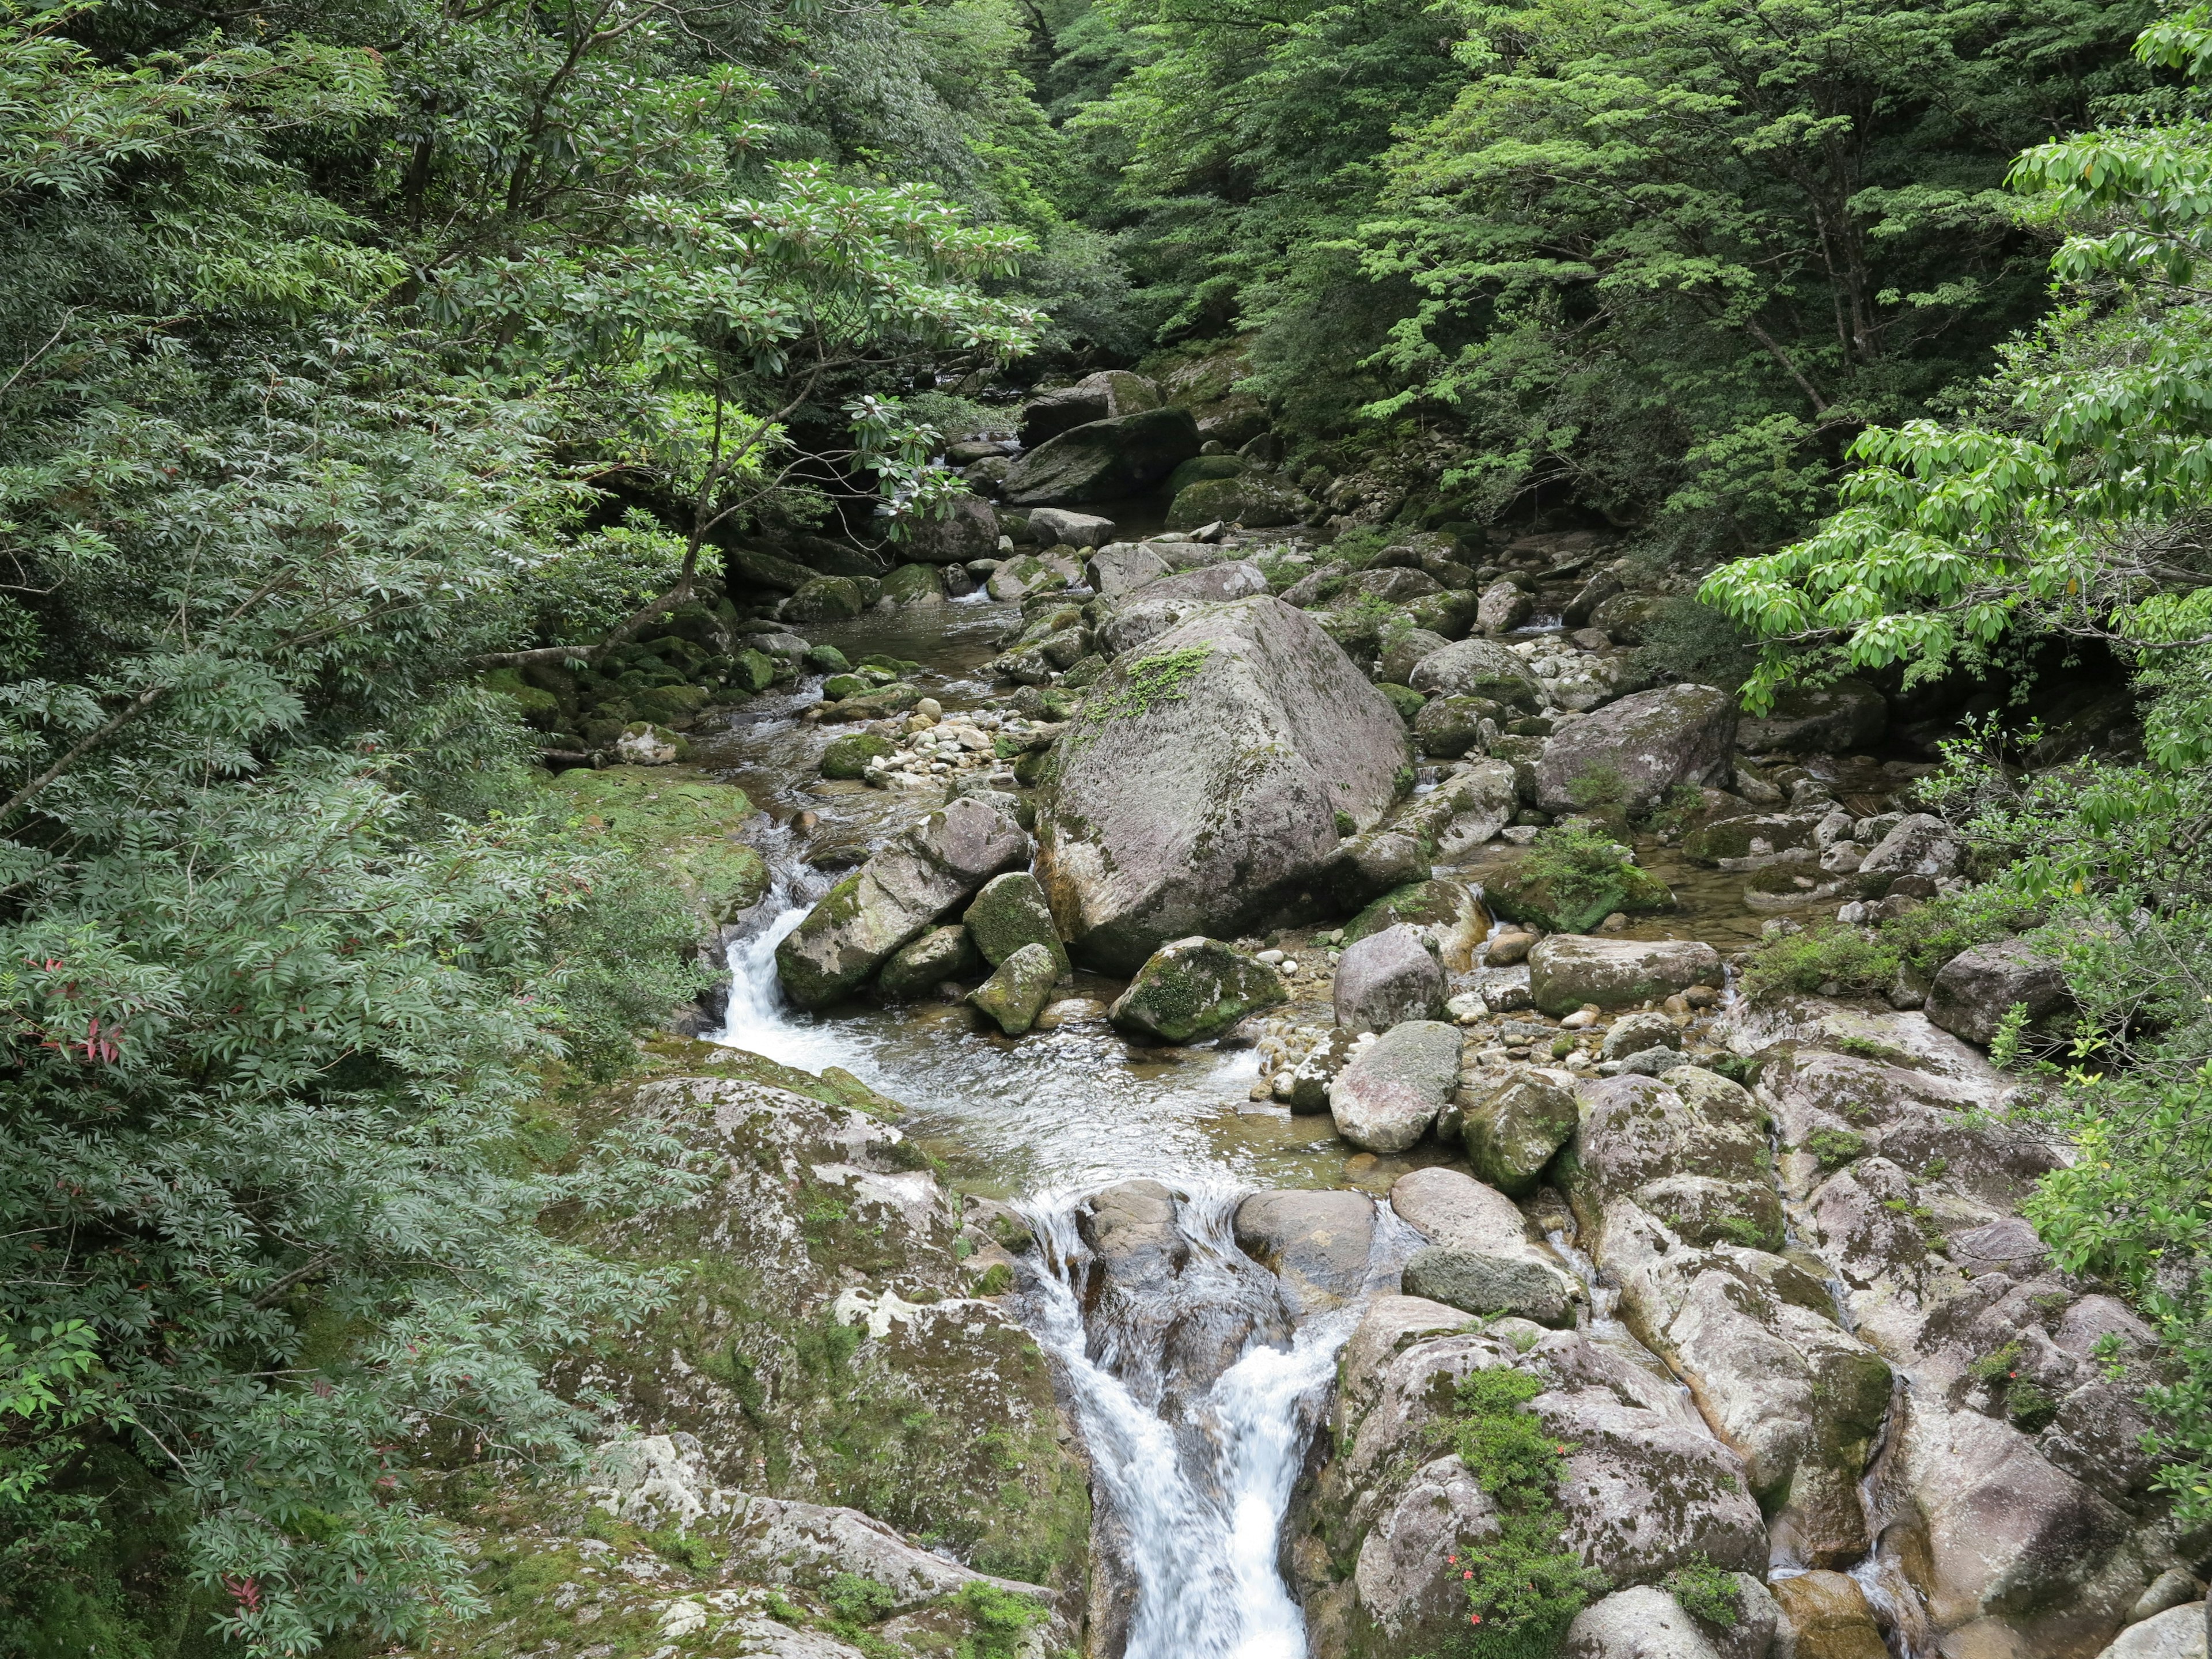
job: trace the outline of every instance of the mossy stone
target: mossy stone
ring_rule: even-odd
[[[893,753],[893,744],[885,738],[872,732],[848,733],[832,740],[825,748],[819,761],[820,775],[828,779],[850,781],[864,778],[868,762]]]
[[[730,683],[750,691],[757,693],[768,690],[774,683],[778,667],[774,659],[759,651],[747,648],[734,653],[732,660],[736,666]]]
[[[1475,1176],[1511,1197],[1524,1197],[1535,1189],[1544,1170],[1578,1124],[1578,1109],[1569,1090],[1531,1070],[1513,1072],[1474,1104],[1462,1108],[1462,1131]]]
[[[1212,480],[1239,477],[1247,471],[1248,463],[1235,455],[1201,455],[1182,462],[1170,476],[1166,486],[1166,494],[1171,499],[1194,483]]]
[[[944,575],[937,566],[922,563],[911,563],[897,567],[882,580],[882,599],[896,607],[942,603],[947,596]]]
[[[875,688],[875,682],[860,674],[847,672],[829,675],[823,681],[822,690],[824,699],[841,702],[852,697],[864,695]]]
[[[1409,687],[1387,683],[1378,683],[1377,688],[1390,702],[1403,720],[1411,726],[1428,702],[1423,695]]]
[[[1128,988],[1109,1010],[1109,1019],[1119,1029],[1179,1044],[1218,1034],[1254,1012],[1284,1002],[1288,996],[1279,975],[1270,966],[1222,941],[1196,936],[1164,945],[1143,963]]]
[[[757,850],[733,839],[734,831],[755,810],[742,790],[684,768],[611,767],[600,769],[576,769],[561,774],[550,785],[568,796],[586,834],[606,836],[636,852],[674,878],[704,922],[719,927],[757,903],[768,887],[768,867]]]
[[[957,924],[937,927],[893,955],[879,972],[878,985],[885,994],[900,999],[923,996],[945,981],[970,976],[984,964],[966,927]]]
[[[817,623],[845,620],[859,616],[866,606],[863,591],[857,581],[848,577],[817,576],[805,584],[781,605],[780,614],[783,621],[802,623]]]
[[[1033,875],[1024,872],[1011,872],[994,878],[983,886],[964,915],[964,927],[986,960],[995,969],[1027,945],[1040,945],[1053,954],[1060,975],[1071,971],[1066,948],[1059,937],[1043,890]]]
[[[1042,945],[1030,944],[1014,951],[967,1000],[989,1016],[1009,1036],[1028,1032],[1047,1002],[1061,971],[1058,959]]]

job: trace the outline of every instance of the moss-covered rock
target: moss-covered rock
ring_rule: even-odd
[[[1428,701],[1421,694],[1407,686],[1386,682],[1379,682],[1376,688],[1388,698],[1404,720],[1411,726]]]
[[[884,994],[896,998],[912,998],[927,994],[942,983],[970,976],[983,969],[983,961],[967,927],[956,924],[934,928],[893,955],[878,973],[878,986]]]
[[[729,682],[732,685],[756,693],[768,690],[774,683],[777,673],[777,665],[774,659],[758,650],[746,648],[732,653],[732,659],[734,665]]]
[[[720,926],[756,904],[766,890],[769,872],[757,850],[734,839],[739,828],[756,811],[742,790],[684,768],[612,767],[597,770],[580,769],[562,773],[550,785],[586,833],[617,840],[667,872],[682,888],[705,923]]]
[[[883,580],[882,599],[895,607],[940,604],[948,598],[944,575],[936,565],[924,563],[914,563],[899,566]]]
[[[1414,599],[1405,605],[1404,612],[1417,628],[1454,641],[1464,637],[1474,623],[1479,607],[1475,595],[1462,591],[1448,591]]]
[[[1218,1034],[1254,1012],[1281,1003],[1287,996],[1279,975],[1268,965],[1222,941],[1195,936],[1164,945],[1143,963],[1127,991],[1113,1005],[1109,1017],[1117,1028],[1171,1042],[1188,1042]]]
[[[1424,755],[1437,759],[1457,759],[1484,748],[1483,722],[1488,720],[1494,726],[1502,706],[1485,697],[1468,696],[1443,696],[1425,700],[1409,718],[1416,744]]]
[[[1175,495],[1166,520],[1169,530],[1191,530],[1215,521],[1239,522],[1249,527],[1281,526],[1297,523],[1304,516],[1304,504],[1295,491],[1279,481],[1261,473],[1206,479],[1189,484]]]
[[[1165,492],[1171,499],[1193,484],[1203,482],[1240,477],[1248,471],[1248,463],[1236,455],[1200,455],[1183,462],[1176,467],[1168,478]]]
[[[1542,844],[1515,865],[1486,877],[1484,892],[1492,909],[1504,919],[1557,933],[1583,934],[1615,911],[1632,915],[1662,913],[1673,909],[1676,902],[1671,889],[1641,868],[1624,860],[1576,860],[1549,856]]]
[[[869,762],[894,753],[894,746],[889,739],[874,732],[853,732],[836,737],[824,749],[817,766],[821,775],[827,779],[850,781],[863,778]]]
[[[1060,959],[1041,944],[1027,944],[1010,954],[983,984],[969,994],[968,1000],[991,1018],[1009,1036],[1028,1032],[1044,1007],[1061,971]]]
[[[1514,1068],[1462,1107],[1462,1129],[1474,1172],[1479,1179],[1513,1197],[1525,1196],[1534,1190],[1544,1170],[1577,1125],[1577,1109],[1572,1094],[1559,1083],[1532,1068]]]
[[[983,957],[995,969],[1026,945],[1040,945],[1053,955],[1060,975],[1071,971],[1066,951],[1057,933],[1043,890],[1028,872],[1010,872],[987,882],[964,914],[964,926]]]
[[[783,602],[780,613],[783,621],[805,624],[847,620],[860,615],[867,604],[862,589],[856,579],[839,576],[817,576],[808,581]]]

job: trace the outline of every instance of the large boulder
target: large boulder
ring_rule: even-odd
[[[909,561],[936,565],[963,564],[970,560],[992,556],[996,553],[1000,532],[995,512],[988,502],[970,493],[951,497],[945,504],[943,517],[917,520],[908,526],[902,551]]]
[[[1535,768],[1536,803],[1547,811],[1564,812],[1588,804],[1580,797],[1595,791],[1617,797],[1619,804],[1632,811],[1650,811],[1680,785],[1724,787],[1731,776],[1737,711],[1730,696],[1713,687],[1683,684],[1633,694],[1574,720],[1548,742]]]
[[[2059,963],[2023,940],[2011,939],[1974,947],[1953,958],[1937,975],[1926,999],[1925,1013],[1930,1023],[1984,1048],[1993,1040],[2012,1006],[2025,1006],[2030,1030],[2048,1031],[2073,1004]]]
[[[1363,1193],[1336,1191],[1272,1191],[1255,1194],[1241,1201],[1234,1217],[1234,1236],[1239,1247],[1282,1281],[1297,1312],[1306,1314],[1342,1305],[1356,1297],[1364,1285],[1376,1225],[1376,1204]]]
[[[899,565],[884,579],[880,602],[896,610],[915,605],[942,604],[948,598],[945,580],[939,567],[928,563],[915,562]]]
[[[1337,964],[1334,987],[1334,1010],[1337,1025],[1355,1032],[1386,1030],[1403,1020],[1430,1018],[1442,1009],[1447,983],[1440,962],[1419,928],[1401,922],[1358,940],[1346,949]]]
[[[1107,653],[1117,654],[1137,649],[1208,607],[1267,593],[1267,578],[1256,564],[1239,560],[1202,566],[1145,583],[1122,599],[1097,607],[1096,635]]]
[[[1115,542],[1101,546],[1085,563],[1085,575],[1090,585],[1103,598],[1115,599],[1170,574],[1172,568],[1155,548],[1142,543]]]
[[[1094,421],[1064,431],[1023,455],[1009,472],[1001,489],[1004,500],[1015,506],[1077,505],[1139,495],[1163,481],[1179,463],[1196,454],[1201,443],[1195,422],[1186,409],[1159,409]]]
[[[1007,1036],[1018,1036],[1030,1030],[1045,1006],[1060,971],[1059,961],[1044,945],[1032,943],[1016,949],[967,1000],[992,1018]]]
[[[1862,875],[1944,877],[1956,873],[1964,849],[1947,822],[1930,814],[1912,814],[1900,821],[1871,850],[1858,868]]]
[[[1447,1246],[1429,1246],[1415,1250],[1405,1263],[1402,1278],[1404,1292],[1483,1316],[1511,1316],[1553,1328],[1572,1327],[1575,1314],[1568,1286],[1557,1272],[1522,1255],[1501,1255]]]
[[[787,994],[802,1007],[818,1007],[856,989],[895,952],[917,938],[949,909],[966,900],[994,876],[1027,862],[1030,840],[1012,820],[987,804],[963,797],[909,827],[827,893],[776,950],[777,973]]]
[[[1024,945],[1041,945],[1054,959],[1058,974],[1066,974],[1070,966],[1064,946],[1057,936],[1045,896],[1035,878],[1024,870],[999,875],[986,884],[966,910],[962,921],[984,958],[995,969]]]
[[[1249,528],[1273,527],[1296,524],[1304,516],[1306,504],[1293,489],[1279,479],[1265,473],[1247,473],[1238,477],[1202,480],[1188,484],[1175,495],[1165,523],[1168,530],[1190,530],[1217,522],[1241,524]]]
[[[1519,655],[1493,640],[1469,638],[1424,654],[1411,671],[1407,684],[1427,695],[1443,696],[1474,696],[1532,711],[1541,704],[1542,690],[1539,678]]]
[[[1513,1068],[1493,1080],[1462,1106],[1462,1130],[1474,1175],[1508,1194],[1522,1197],[1534,1191],[1556,1152],[1576,1130],[1579,1113],[1573,1096],[1567,1087],[1544,1072],[1524,1066]]]
[[[1164,400],[1158,382],[1128,369],[1108,369],[1093,372],[1077,383],[1079,389],[1104,392],[1107,400],[1106,414],[1111,417],[1159,409]]]
[[[1820,690],[1789,689],[1779,695],[1766,715],[1739,721],[1736,741],[1741,750],[1754,755],[1774,751],[1837,754],[1863,749],[1880,740],[1887,726],[1887,703],[1880,691],[1861,681],[1847,679]]]
[[[1230,1028],[1249,1014],[1285,1000],[1287,994],[1277,970],[1225,942],[1196,935],[1166,944],[1146,959],[1123,994],[1112,1006],[1108,1017],[1119,1029],[1175,1044],[1202,1040]]]
[[[1534,596],[1512,582],[1501,580],[1485,589],[1480,596],[1475,623],[1486,635],[1501,635],[1522,626],[1534,611]]]
[[[1306,617],[1268,596],[1204,609],[1151,641],[1142,652],[1125,652],[1094,685],[1054,750],[1038,799],[1038,873],[1075,958],[1112,972],[1131,972],[1165,941],[1194,934],[1236,935],[1258,921],[1314,903],[1316,881],[1338,853],[1341,821],[1358,830],[1372,825],[1396,795],[1407,756],[1402,726],[1391,706]]]
[[[1718,953],[1711,945],[1688,940],[1607,940],[1583,935],[1553,934],[1540,941],[1528,953],[1530,993],[1540,1011],[1559,1017],[1589,1004],[1607,1010],[1662,998],[1698,984],[1719,987],[1723,970]]]
[[[2206,1659],[2208,1612],[2203,1601],[2170,1608],[2129,1626],[2099,1656],[2099,1659]]]
[[[1115,523],[1107,518],[1058,508],[1039,507],[1028,515],[1029,530],[1041,546],[1064,545],[1089,549],[1103,547],[1112,540]]]
[[[776,613],[783,621],[802,624],[836,622],[856,617],[866,606],[866,599],[856,579],[839,576],[817,576],[807,582],[781,603]]]
[[[972,975],[984,966],[969,931],[962,925],[934,927],[891,956],[878,975],[878,987],[884,994],[897,998],[916,998],[932,992],[943,983]]]
[[[1352,1061],[1336,1079],[1330,1093],[1331,1112],[1340,1135],[1364,1150],[1377,1152],[1399,1152],[1413,1146],[1425,1133],[1449,1100],[1458,1078],[1460,1039],[1455,1027],[1435,1021],[1407,1021],[1394,1026]]]
[[[1073,428],[1107,419],[1114,413],[1109,392],[1104,386],[1079,385],[1042,392],[1023,405],[1018,431],[1021,446],[1030,450]]]
[[[1681,1608],[1672,1595],[1656,1586],[1642,1584],[1610,1595],[1581,1610],[1570,1626],[1561,1652],[1564,1659],[1722,1659],[1697,1620]]]

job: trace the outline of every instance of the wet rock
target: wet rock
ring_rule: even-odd
[[[944,603],[947,596],[945,580],[939,567],[925,563],[910,563],[896,567],[884,580],[881,603],[895,609]]]
[[[1075,957],[1111,971],[1132,971],[1166,940],[1195,934],[1234,935],[1258,921],[1316,901],[1316,884],[1340,848],[1340,817],[1357,830],[1371,826],[1395,796],[1406,753],[1403,728],[1392,708],[1305,616],[1267,596],[1211,607],[1115,662],[1059,739],[1038,797],[1038,874]],[[1133,597],[1140,599],[1187,576],[1158,581]]]
[[[1796,849],[1812,849],[1820,819],[1810,814],[1774,813],[1739,813],[1711,820],[1689,831],[1682,843],[1685,855],[1698,864],[1735,869],[1753,867],[1741,860],[1774,858]]]
[[[857,732],[841,735],[825,746],[817,765],[822,777],[836,780],[856,780],[865,776],[870,762],[892,754],[895,746],[889,739],[872,732]]]
[[[1632,694],[1580,718],[1547,742],[1535,769],[1536,803],[1547,811],[1563,812],[1577,807],[1577,787],[1599,784],[1617,792],[1621,805],[1632,811],[1650,810],[1680,786],[1726,785],[1731,776],[1736,715],[1735,699],[1716,688],[1684,684]]]
[[[1964,851],[1946,821],[1929,814],[1913,814],[1899,822],[1874,848],[1859,867],[1861,875],[1946,877],[1956,872]]]
[[[1084,574],[1076,549],[1053,547],[1038,555],[1025,555],[1005,561],[988,577],[984,586],[992,599],[1006,603],[1078,586]]]
[[[2202,1602],[2173,1607],[2130,1626],[2100,1655],[2098,1659],[2203,1659],[2206,1653],[2206,1607]]]
[[[997,551],[1000,532],[996,514],[990,503],[970,493],[953,495],[944,505],[944,517],[914,521],[909,526],[902,550],[908,558],[923,563],[939,566],[963,564],[969,560],[990,556]]]
[[[1165,479],[1178,464],[1198,453],[1200,441],[1194,420],[1187,410],[1170,408],[1121,415],[1073,427],[1034,447],[1018,460],[1002,484],[1003,499],[1018,506],[1073,505],[1139,495]]]
[[[1710,945],[1694,941],[1602,940],[1582,935],[1552,934],[1529,951],[1530,991],[1537,1006],[1547,1014],[1564,1015],[1590,1003],[1606,1010],[1660,999],[1698,984],[1719,984],[1722,970],[1719,955]]]
[[[1007,1036],[1019,1035],[1030,1030],[1046,1005],[1061,969],[1054,954],[1040,944],[1028,944],[1013,951],[967,1000],[989,1016]]]
[[[1593,574],[1579,587],[1563,609],[1562,619],[1569,628],[1583,629],[1599,606],[1622,592],[1623,585],[1617,574],[1608,570]]]
[[[1210,523],[1236,523],[1252,528],[1282,526],[1297,524],[1309,509],[1309,504],[1284,481],[1262,472],[1247,472],[1240,476],[1194,482],[1175,495],[1165,523],[1169,530],[1192,530]]]
[[[1993,1040],[2013,1006],[2026,1005],[2030,1031],[2050,1032],[2073,1006],[2059,963],[2024,941],[2013,939],[1973,947],[1955,957],[1939,971],[1927,996],[1924,1012],[1930,1023],[1984,1048]]]
[[[1887,728],[1887,703],[1880,691],[1861,681],[1846,679],[1819,690],[1786,689],[1778,696],[1771,711],[1761,718],[1740,720],[1736,741],[1741,749],[1757,756],[1777,750],[1804,754],[1843,754],[1863,749],[1879,741]]]
[[[1029,839],[1012,820],[976,799],[961,798],[913,825],[830,890],[776,951],[777,972],[787,992],[801,1007],[818,1007],[858,988],[896,951],[915,939],[951,907],[964,901],[993,876],[1028,861]]]
[[[1267,593],[1267,579],[1255,564],[1232,560],[1185,571],[1150,582],[1118,600],[1096,607],[1096,632],[1102,647],[1117,655],[1143,647],[1208,607]]]
[[[885,995],[910,1000],[927,995],[945,981],[963,979],[981,970],[984,965],[966,927],[954,925],[934,928],[893,954],[880,970],[877,983]]]
[[[1375,1203],[1363,1194],[1336,1191],[1279,1191],[1257,1193],[1241,1202],[1235,1215],[1234,1235],[1238,1246],[1284,1282],[1294,1310],[1303,1316],[1341,1305],[1355,1297],[1364,1283],[1376,1224]]]
[[[1352,1031],[1385,1031],[1402,1020],[1431,1020],[1443,1007],[1446,981],[1441,964],[1418,928],[1400,923],[1359,940],[1346,949],[1337,964],[1334,985],[1334,1007],[1337,1024]]]
[[[996,969],[1023,946],[1034,944],[1042,946],[1053,956],[1059,975],[1071,970],[1065,948],[1054,929],[1052,918],[1042,889],[1028,872],[1010,872],[993,878],[981,888],[963,915],[963,924],[985,960]]]
[[[1395,1024],[1352,1060],[1330,1089],[1330,1110],[1340,1135],[1364,1150],[1393,1153],[1410,1147],[1425,1133],[1449,1097],[1458,1077],[1460,1038],[1453,1026],[1430,1020],[1410,1020]]]
[[[1534,1068],[1516,1066],[1462,1107],[1462,1132],[1475,1176],[1504,1193],[1516,1197],[1533,1192],[1557,1151],[1576,1130],[1579,1115],[1573,1095],[1566,1087]]]
[[[1663,1589],[1643,1584],[1607,1596],[1581,1611],[1570,1626],[1561,1652],[1565,1659],[1721,1659],[1699,1626]]]
[[[1090,585],[1103,598],[1116,599],[1169,574],[1172,568],[1153,547],[1140,543],[1112,543],[1100,548],[1086,562],[1085,572]]]
[[[1118,1029],[1170,1042],[1188,1042],[1219,1034],[1255,1012],[1287,1000],[1281,976],[1274,969],[1228,944],[1200,935],[1164,945],[1144,962],[1127,990],[1112,1006],[1109,1017]]]
[[[1521,587],[1508,580],[1492,583],[1480,594],[1475,623],[1485,634],[1494,635],[1506,633],[1522,625],[1534,611],[1534,598]]]
[[[1085,549],[1101,548],[1113,539],[1114,521],[1102,517],[1051,507],[1038,507],[1029,515],[1029,529],[1041,546],[1066,545]]]
[[[1680,1030],[1670,1016],[1649,1011],[1629,1013],[1616,1020],[1607,1033],[1600,1048],[1603,1060],[1620,1059],[1655,1046],[1678,1050],[1681,1043]]]
[[[1335,1026],[1323,1036],[1293,1069],[1288,1104],[1293,1115],[1316,1115],[1328,1110],[1329,1089],[1355,1053],[1355,1033],[1342,1026]]]
[[[1541,705],[1542,690],[1536,676],[1515,652],[1491,639],[1466,639],[1427,655],[1416,665],[1406,684],[1431,696],[1481,697],[1503,705],[1533,711]]]
[[[1771,1589],[1781,1613],[1781,1638],[1776,1659],[1888,1659],[1888,1649],[1863,1590],[1856,1582],[1839,1571],[1817,1571],[1775,1580]]]
[[[1626,916],[1661,914],[1676,908],[1674,891],[1641,867],[1624,860],[1613,862],[1600,872],[1587,872],[1587,881],[1563,881],[1556,878],[1557,866],[1540,860],[1521,860],[1491,875],[1486,883],[1486,896],[1498,915],[1560,936],[1574,936],[1617,914]]]
[[[1432,1245],[1414,1251],[1404,1265],[1404,1291],[1479,1316],[1512,1315],[1553,1328],[1571,1327],[1575,1316],[1567,1289],[1558,1273],[1523,1256],[1491,1255],[1468,1249]]]

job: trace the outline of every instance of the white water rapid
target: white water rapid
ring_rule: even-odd
[[[1352,1321],[1345,1312],[1311,1321],[1297,1331],[1288,1349],[1256,1342],[1203,1393],[1170,1404],[1173,1379],[1161,1375],[1160,1355],[1136,1326],[1090,1330],[1079,1297],[1091,1255],[1076,1229],[1074,1200],[1030,1206],[1042,1259],[1029,1290],[1030,1324],[1066,1376],[1100,1489],[1126,1534],[1135,1598],[1126,1659],[1304,1659],[1304,1618],[1277,1570],[1282,1520]],[[1179,1207],[1182,1232],[1194,1251],[1224,1261],[1238,1251],[1230,1233],[1237,1194],[1206,1188],[1187,1195]]]

